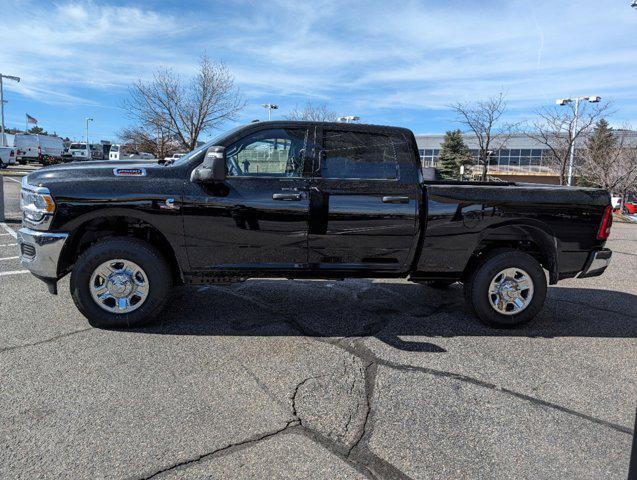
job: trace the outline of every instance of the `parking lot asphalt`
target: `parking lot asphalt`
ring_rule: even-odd
[[[130,331],[110,331],[91,328],[72,304],[67,279],[62,280],[58,297],[49,295],[43,283],[21,270],[14,237],[17,213],[12,209],[0,231],[0,478],[132,478],[484,478],[627,479],[637,396],[637,225],[615,224],[608,245],[615,251],[611,265],[603,277],[564,281],[550,288],[546,306],[535,323],[517,330],[493,330],[480,324],[464,310],[461,285],[442,291],[398,280],[295,281],[253,280],[229,286],[180,287],[155,325]],[[17,185],[4,179],[9,208],[16,209]]]

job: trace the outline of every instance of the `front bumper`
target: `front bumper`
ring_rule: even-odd
[[[612,255],[612,250],[605,248],[591,252],[582,271],[578,276],[578,278],[596,277],[597,276],[602,275],[608,266]]]
[[[39,277],[58,280],[58,265],[60,256],[65,243],[68,237],[67,233],[55,233],[39,231],[26,228],[21,228],[18,232],[18,243],[20,247],[20,258],[21,264],[35,275]]]

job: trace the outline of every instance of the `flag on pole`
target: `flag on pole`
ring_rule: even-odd
[[[37,119],[33,117],[28,114],[26,114],[27,123],[37,124],[38,123]]]

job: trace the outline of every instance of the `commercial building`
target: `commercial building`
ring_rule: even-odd
[[[523,134],[519,133],[511,136],[506,143],[505,148],[493,151],[490,159],[489,176],[498,180],[537,183],[559,184],[559,176],[549,160],[551,155],[547,147]],[[444,134],[435,134],[431,135],[416,135],[417,142],[423,167],[436,167],[441,147],[444,140]],[[477,164],[479,150],[477,142],[474,136],[469,134],[463,134],[464,140],[471,152]],[[637,144],[637,132],[630,132],[630,144]],[[576,149],[575,163],[577,166],[578,161]],[[479,168],[474,168],[475,174]]]

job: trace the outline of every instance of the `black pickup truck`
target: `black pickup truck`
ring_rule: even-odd
[[[425,179],[413,133],[403,128],[337,123],[275,121],[256,123],[235,129],[172,163],[85,162],[44,168],[25,177],[22,186],[23,227],[19,232],[22,264],[57,293],[57,280],[71,272],[70,287],[76,305],[92,325],[104,327],[136,326],[154,319],[166,305],[174,285],[236,282],[257,277],[334,279],[394,277],[441,287],[462,281],[468,307],[479,319],[494,326],[517,326],[533,318],[541,310],[549,284],[574,276],[587,277],[603,274],[612,254],[604,247],[613,220],[609,193],[603,190],[510,183],[445,182]]]

